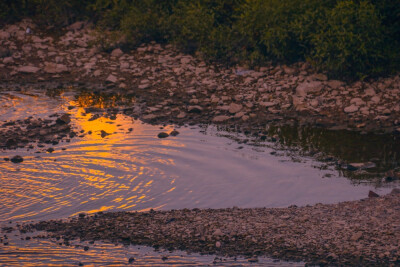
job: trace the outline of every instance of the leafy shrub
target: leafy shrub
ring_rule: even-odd
[[[327,12],[323,20],[318,20],[319,28],[312,36],[312,44],[314,48],[311,52],[310,57],[317,66],[332,73],[342,76],[356,76],[360,78],[366,73],[375,74],[383,71],[381,63],[385,56],[383,37],[383,30],[380,19],[374,6],[370,3],[366,1],[355,2],[350,0],[340,2],[332,9]]]
[[[59,26],[63,26],[79,19],[90,18],[98,28],[98,39],[107,49],[120,41],[123,35],[128,46],[137,46],[144,42],[152,41],[173,43],[185,51],[202,55],[205,59],[233,64],[240,62],[259,65],[269,61],[290,63],[307,60],[317,68],[333,76],[357,78],[388,73],[400,70],[400,0],[218,0],[1,0],[0,5],[0,23],[11,22],[29,15],[44,24]]]

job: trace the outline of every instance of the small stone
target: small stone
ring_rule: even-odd
[[[229,110],[228,108],[229,113],[233,114],[237,113],[242,109],[242,105],[234,103],[231,103],[229,106]]]
[[[17,155],[11,158],[11,162],[15,163],[19,163],[23,162],[23,158],[21,156]]]
[[[379,197],[380,196],[376,193],[370,190],[368,194],[368,197],[371,198]]]
[[[184,112],[180,112],[177,116],[178,119],[182,119],[186,117],[186,113]]]
[[[111,53],[111,56],[114,57],[119,57],[123,55],[123,51],[121,49],[117,48],[118,49],[114,49]]]
[[[376,167],[376,164],[372,162],[366,162],[364,163],[350,163],[347,165],[347,169],[351,171],[354,171],[360,169],[367,169]]]
[[[88,246],[84,246],[84,251],[88,251],[89,249],[89,247]]]
[[[66,114],[68,113],[64,114],[61,117],[57,118],[56,123],[61,124],[67,124],[71,122],[70,114]]]
[[[189,106],[188,108],[188,112],[191,113],[201,113],[203,110],[203,108],[199,106]]]
[[[106,82],[109,83],[116,83],[118,80],[119,79],[115,76],[111,74],[107,77]]]
[[[223,236],[224,234],[223,233],[220,229],[216,229],[213,234],[213,236]]]
[[[105,136],[111,135],[103,130],[101,130],[101,134],[100,134],[102,138],[107,137]]]
[[[170,135],[169,134],[165,132],[162,132],[157,135],[159,139],[160,138],[166,138]]]
[[[361,238],[363,234],[362,232],[358,232],[354,234],[353,234],[351,238],[352,241],[358,241],[360,238],[361,240]]]
[[[215,244],[216,249],[217,248],[220,248],[221,246],[221,242],[219,241],[218,240]]]
[[[305,82],[299,85],[298,86],[296,89],[296,94],[299,96],[305,96],[309,93],[314,93],[322,91],[323,85],[322,83],[318,81],[313,81],[315,82]]]
[[[174,130],[168,135],[172,136],[176,136],[180,134],[179,131]]]
[[[22,66],[18,68],[17,71],[21,73],[37,73],[40,69],[40,68],[32,66]]]
[[[132,263],[136,260],[135,259],[134,257],[130,257],[128,260],[128,263]]]
[[[253,263],[254,263],[258,262],[258,258],[256,257],[251,257],[253,258],[249,258],[248,261],[248,262]]]
[[[230,119],[230,117],[225,115],[219,115],[221,116],[217,116],[212,119],[213,122],[222,122],[226,121]]]
[[[54,152],[54,148],[51,147],[47,149],[47,152],[50,153]]]
[[[344,110],[345,113],[353,113],[359,110],[359,107],[355,105],[350,105],[352,106],[345,107]]]

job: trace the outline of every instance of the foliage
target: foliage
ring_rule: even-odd
[[[97,26],[101,35],[108,36],[116,35],[112,39],[119,39],[123,35],[127,46],[133,46],[152,41],[173,43],[186,52],[202,55],[205,59],[234,64],[239,62],[257,65],[270,61],[288,63],[307,60],[317,68],[333,76],[358,78],[389,73],[400,70],[400,5],[398,0],[218,0],[32,0],[1,0],[0,5],[0,22],[11,22],[30,15],[40,23],[57,26],[63,26],[79,19],[90,18]],[[100,42],[106,43],[107,38],[99,38]]]

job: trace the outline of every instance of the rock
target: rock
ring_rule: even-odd
[[[233,114],[237,113],[242,109],[242,105],[234,103],[231,103],[229,106],[229,110],[228,108],[229,113]]]
[[[225,115],[220,115],[215,117],[211,120],[214,122],[222,122],[226,121],[230,119],[230,117]]]
[[[129,262],[130,264],[134,262],[135,260],[135,258],[134,257],[130,257],[128,260],[128,264]]]
[[[223,233],[220,229],[216,229],[213,234],[213,236],[223,236],[224,234]]]
[[[363,163],[350,163],[347,165],[347,169],[352,171],[360,169],[367,169],[376,167],[376,164],[372,162],[367,162]]]
[[[316,80],[321,81],[327,81],[328,79],[327,75],[319,73],[320,74],[315,74],[314,77]]]
[[[254,263],[258,262],[258,258],[256,257],[251,257],[253,258],[249,258],[248,261],[248,262],[253,263]]]
[[[6,57],[3,59],[3,63],[6,64],[10,64],[14,63],[14,59],[11,57]]]
[[[48,151],[46,152],[51,153],[55,151],[54,148],[51,147],[46,150]]]
[[[219,241],[218,240],[215,244],[216,249],[217,248],[220,248],[221,246],[221,242]]]
[[[37,73],[40,69],[40,68],[32,66],[22,66],[18,68],[17,71],[21,73]]]
[[[68,26],[67,29],[71,31],[78,31],[82,29],[84,27],[85,23],[86,22],[81,21],[77,21],[79,22],[76,22]]]
[[[159,139],[160,138],[166,138],[170,135],[169,134],[165,132],[162,132],[157,135]]]
[[[118,49],[114,49],[111,53],[111,56],[114,57],[119,57],[123,55],[123,51],[121,49],[117,48]]]
[[[188,108],[188,112],[191,113],[201,113],[203,110],[203,108],[199,106],[189,106]]]
[[[371,198],[379,197],[380,196],[376,193],[370,190],[368,194],[368,197]]]
[[[100,134],[102,138],[107,137],[105,136],[111,135],[103,130],[102,129]]]
[[[7,31],[0,30],[0,40],[6,40],[10,38],[10,33],[6,32]]]
[[[354,105],[351,105],[347,107],[344,108],[344,112],[347,113],[353,113],[358,111],[359,109],[359,107],[353,104]]]
[[[168,135],[172,136],[176,136],[180,134],[180,132],[175,130],[174,130]]]
[[[95,77],[99,77],[101,74],[101,70],[96,70],[93,72],[93,76]]]
[[[305,82],[297,86],[296,90],[296,94],[299,96],[305,96],[309,93],[314,93],[319,92],[322,90],[323,86],[322,82],[316,81],[312,81],[314,82]]]
[[[184,112],[180,112],[177,116],[178,119],[182,119],[186,117],[186,113]]]
[[[144,121],[145,120],[151,120],[157,118],[157,116],[153,114],[148,114],[146,115],[145,115],[142,117]]]
[[[363,234],[362,232],[358,232],[356,233],[351,236],[351,240],[354,241],[358,241],[360,238],[361,240],[361,238]]]
[[[109,83],[116,83],[118,80],[119,79],[115,76],[111,74],[107,77],[106,82]]]
[[[69,124],[71,121],[70,114],[66,113],[67,114],[63,114],[61,117],[57,118],[56,123],[61,124]]]
[[[23,162],[23,158],[21,156],[17,155],[11,158],[11,162],[15,163],[19,163]]]
[[[69,71],[68,67],[65,65],[61,64],[49,63],[45,63],[44,72],[52,74],[67,72]]]
[[[261,102],[258,104],[262,107],[266,107],[265,108],[271,107],[277,105],[273,102]]]

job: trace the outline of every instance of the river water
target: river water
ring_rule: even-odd
[[[121,113],[113,116],[101,109],[121,105],[135,105],[135,99],[125,96],[109,96],[65,90],[55,94],[46,94],[41,91],[32,90],[28,92],[0,92],[0,121],[23,119],[30,116],[46,118],[53,113],[71,113],[73,126],[85,135],[57,145],[53,153],[45,153],[48,147],[0,151],[0,158],[21,155],[25,159],[20,165],[0,160],[0,222],[53,219],[74,216],[82,212],[92,213],[101,211],[197,208],[252,207],[281,207],[355,200],[367,197],[369,189],[381,195],[387,193],[399,183],[381,183],[383,171],[399,167],[399,140],[393,136],[367,136],[354,133],[308,129],[269,127],[270,135],[278,138],[278,142],[250,140],[244,135],[212,126],[199,126],[149,125]],[[14,246],[0,247],[0,265],[15,256],[17,251],[26,256],[32,250],[44,257],[36,261],[51,263],[55,258],[62,266],[74,251],[71,247],[61,253],[45,241],[27,242],[23,243],[15,241]],[[321,162],[299,151],[310,151],[310,147],[317,153],[328,154],[345,161],[376,160],[377,168],[371,172],[350,172],[337,169],[337,165]],[[136,248],[116,247],[110,249],[107,244],[99,244],[98,250],[109,255],[102,257],[109,259],[120,258],[122,254],[132,253],[142,260],[144,265],[154,265],[151,259],[157,259],[158,265],[163,263],[157,254],[140,254]],[[177,259],[174,265],[210,263],[210,258],[187,256]],[[175,129],[181,133],[177,136],[160,139],[156,136],[160,131],[169,132]],[[93,256],[93,261],[100,265],[97,258]],[[102,130],[109,135],[101,136]],[[49,251],[45,255],[37,252]]]

